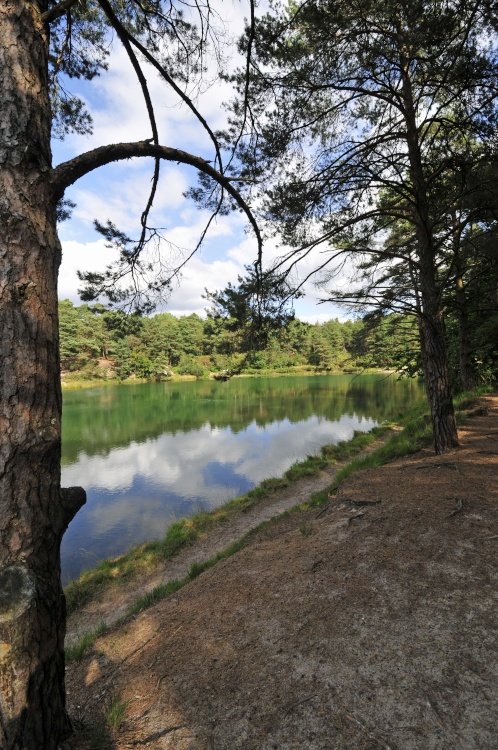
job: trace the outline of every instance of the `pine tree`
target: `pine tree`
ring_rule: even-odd
[[[245,124],[248,133],[239,150],[248,178],[261,187],[264,216],[294,249],[281,259],[278,270],[291,269],[315,247],[329,248],[319,266],[339,270],[346,257],[360,264],[367,258],[370,275],[380,282],[368,284],[363,305],[379,304],[395,311],[397,293],[416,307],[425,383],[432,416],[435,449],[439,454],[458,445],[448,365],[440,268],[445,252],[444,234],[451,234],[451,216],[457,199],[455,176],[463,160],[476,156],[476,141],[485,153],[493,131],[498,93],[495,37],[490,33],[492,3],[467,0],[307,0],[301,3],[280,4],[246,32],[245,46],[252,72],[250,86],[241,81],[240,95],[233,108],[233,125]],[[411,243],[384,245],[384,238],[396,222],[406,223]]]

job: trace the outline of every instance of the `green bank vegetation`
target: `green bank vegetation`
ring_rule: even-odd
[[[278,372],[309,372],[337,370],[366,364],[359,355],[359,344],[356,340],[362,327],[360,322],[332,320],[322,324],[313,325],[294,319],[271,333],[264,345],[254,350],[245,330],[230,318],[209,316],[205,320],[195,314],[179,317],[166,313],[145,317],[108,310],[99,305],[75,307],[69,300],[59,302],[61,361],[64,385],[81,384],[89,380],[96,381],[138,379],[148,380],[172,378],[177,379],[206,377],[210,374],[224,373],[268,374]]]

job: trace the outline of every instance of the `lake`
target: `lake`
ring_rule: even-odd
[[[399,415],[423,397],[422,386],[415,380],[398,380],[392,375],[336,375],[332,376],[289,376],[273,378],[238,378],[227,382],[207,381],[108,386],[64,393],[62,471],[62,486],[82,485],[87,491],[87,502],[70,525],[62,541],[62,570],[65,583],[103,559],[120,554],[142,542],[162,537],[168,527],[177,519],[220,506],[228,500],[249,490],[265,478],[282,475],[294,462],[316,452],[324,445],[350,439],[355,430],[368,431],[384,419]]]

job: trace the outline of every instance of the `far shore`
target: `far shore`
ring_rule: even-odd
[[[218,372],[210,372],[207,376],[184,375],[173,373],[171,376],[157,379],[132,377],[122,380],[115,378],[100,378],[88,379],[79,377],[77,373],[62,373],[61,378],[62,391],[66,391],[113,386],[121,386],[156,383],[205,381],[220,380]],[[307,377],[333,375],[362,375],[366,374],[393,375],[397,372],[391,369],[350,367],[350,368],[330,370],[320,370],[308,368],[297,367],[293,369],[288,369],[280,371],[266,370],[251,372],[243,372],[229,376],[226,380],[235,379],[265,377],[305,376]]]

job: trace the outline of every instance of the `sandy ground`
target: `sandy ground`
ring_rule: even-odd
[[[496,566],[498,535],[496,510],[498,497],[498,399],[487,398],[484,413],[469,420],[460,434],[462,447],[440,458],[427,451],[351,476],[325,509],[289,514],[264,529],[244,550],[202,574],[185,588],[97,640],[93,652],[67,670],[68,702],[77,732],[67,748],[145,748],[176,750],[378,750],[494,750],[498,747],[497,716]]]

